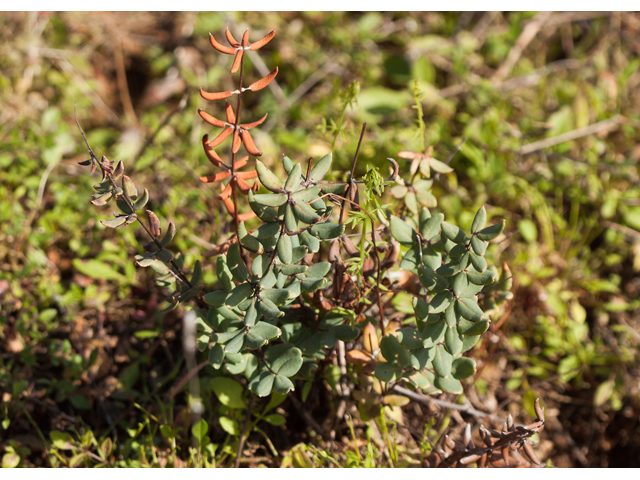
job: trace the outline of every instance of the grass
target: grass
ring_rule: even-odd
[[[355,176],[363,176],[369,163],[386,171],[385,158],[431,145],[441,161],[466,137],[450,164],[455,170],[433,186],[441,211],[467,230],[478,207],[486,204],[490,217],[506,217],[510,237],[493,252],[495,262],[507,261],[515,277],[515,299],[478,348],[480,372],[468,386],[465,399],[502,417],[510,412],[523,423],[533,415],[533,400],[540,395],[547,404],[548,425],[541,437],[538,456],[558,466],[631,466],[639,447],[638,408],[640,225],[639,141],[640,69],[637,39],[640,17],[634,14],[556,14],[542,21],[539,13],[372,13],[41,14],[3,13],[0,20],[0,321],[1,455],[6,466],[233,466],[250,396],[242,392],[232,408],[216,394],[213,374],[205,366],[197,377],[204,403],[203,424],[191,420],[189,387],[180,383],[186,368],[181,349],[181,313],[158,314],[166,294],[155,286],[152,273],[134,267],[132,257],[139,252],[136,230],[106,231],[96,220],[105,214],[87,206],[92,183],[76,163],[87,158],[73,120],[73,105],[95,151],[114,160],[122,159],[141,184],[155,185],[151,203],[159,217],[180,227],[175,241],[187,265],[228,236],[227,225],[211,189],[196,180],[208,170],[198,142],[207,130],[195,111],[205,106],[196,89],[226,89],[228,66],[212,53],[205,34],[230,26],[234,30],[279,31],[274,41],[249,60],[259,72],[262,64],[280,66],[273,88],[243,109],[271,113],[257,141],[273,165],[282,153],[299,160],[334,150],[334,163],[347,172],[363,121],[368,124]],[[298,410],[289,399],[265,412],[267,405],[257,401],[243,464],[349,466],[417,465],[444,433],[460,431],[460,416],[408,406],[386,410],[387,421],[406,424],[408,430],[376,421],[362,422],[351,399],[346,408],[353,417],[352,425],[332,421],[338,406],[321,378]],[[535,37],[517,54],[525,26],[540,21]],[[302,413],[305,409],[324,421],[316,432]],[[415,96],[424,112],[424,127],[416,127]],[[217,281],[210,264],[202,272],[206,286]]]

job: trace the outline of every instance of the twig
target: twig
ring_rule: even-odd
[[[522,155],[526,155],[543,149],[580,138],[609,130],[615,128],[626,119],[621,115],[617,115],[606,120],[559,135],[526,145],[520,149],[518,153]]]
[[[425,396],[400,386],[396,385],[391,388],[396,392],[413,400],[426,405],[432,404],[449,409],[457,410],[470,415],[488,418],[499,424],[503,422],[502,419],[494,415],[477,410],[471,406],[465,405],[460,405]]]
[[[241,434],[238,445],[234,467],[235,468],[239,468],[240,463],[242,454],[242,450],[245,442],[247,431],[255,404],[256,396],[257,395],[253,394],[248,408],[247,414]]]
[[[125,114],[130,124],[137,125],[137,119],[130,96],[128,84],[126,77],[126,73],[124,61],[123,50],[121,41],[117,41],[114,50],[116,68],[117,82]]]
[[[529,23],[525,26],[512,49],[505,60],[491,78],[491,81],[495,84],[499,83],[508,76],[512,69],[518,61],[525,49],[538,33],[545,25],[547,21],[551,16],[552,12],[541,12]]]
[[[209,361],[205,361],[197,365],[194,369],[188,370],[184,377],[180,381],[172,390],[167,400],[172,400],[175,396],[187,383],[187,382],[203,368],[208,365],[209,365]]]

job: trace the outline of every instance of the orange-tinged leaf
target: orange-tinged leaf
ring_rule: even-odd
[[[240,45],[235,39],[232,35],[228,28],[228,26],[225,31],[225,35],[227,39],[231,46],[235,47],[239,47]]]
[[[379,344],[377,336],[375,327],[370,323],[368,323],[363,330],[363,346],[366,351],[372,354],[379,348]]]
[[[242,141],[248,153],[254,156],[260,156],[263,154],[257,148],[250,134],[246,129],[241,132]]]
[[[227,54],[234,54],[235,52],[235,48],[228,47],[221,44],[217,42],[211,33],[209,35],[211,45],[217,50],[222,53]]]
[[[224,128],[226,127],[226,123],[216,118],[211,115],[200,109],[198,109],[198,112],[202,119],[211,124],[215,126],[220,128]]]
[[[255,92],[260,90],[266,87],[276,76],[278,72],[278,66],[273,71],[261,79],[251,84],[247,89]]]
[[[223,171],[225,172],[220,172],[214,175],[200,177],[200,180],[205,183],[211,183],[219,181],[224,179],[230,176],[232,172],[228,171]]]
[[[234,166],[236,171],[242,168],[247,164],[249,157],[247,156],[245,156],[235,162]]]
[[[249,33],[249,29],[247,29],[244,33],[242,39],[241,47],[245,47],[248,45]]]
[[[240,147],[241,143],[240,137],[238,133],[238,130],[234,130],[232,149],[232,153],[237,153]]]
[[[255,178],[259,175],[258,174],[256,170],[251,171],[239,172],[235,175],[240,178],[247,180],[250,179]]]
[[[233,95],[231,91],[217,92],[212,93],[206,92],[201,88],[200,89],[200,94],[205,100],[214,101],[222,99],[228,98]]]
[[[262,118],[254,122],[246,124],[242,124],[240,125],[243,129],[247,130],[259,125],[263,123],[266,119],[268,115],[268,113],[266,113]]]
[[[231,73],[235,73],[239,68],[243,57],[244,51],[245,50],[240,49],[236,51],[236,52],[233,64],[231,69]]]
[[[345,358],[346,362],[351,364],[358,365],[364,365],[369,363],[373,360],[371,356],[367,353],[360,350],[352,350],[346,353]]]
[[[224,129],[216,138],[209,142],[208,146],[213,147],[217,146],[224,141],[234,130],[234,128],[229,126]]]
[[[222,167],[222,160],[218,155],[211,147],[208,142],[208,134],[203,135],[203,146],[205,153],[208,157],[209,161],[217,167]]]
[[[235,124],[236,120],[236,118],[232,107],[228,101],[226,103],[225,111],[227,119],[228,124]]]
[[[251,44],[249,47],[250,50],[256,50],[267,44],[275,35],[275,30],[274,30],[261,39]]]
[[[218,194],[217,199],[224,201],[224,200],[229,198],[231,195],[233,188],[232,183],[234,182],[229,182],[219,195]]]
[[[238,216],[239,221],[246,221],[251,219],[255,217],[256,216],[255,212],[251,211],[246,213],[240,214]]]
[[[242,193],[246,195],[249,191],[250,190],[252,189],[253,185],[250,184],[243,179],[239,177],[238,177],[236,181],[239,188]]]

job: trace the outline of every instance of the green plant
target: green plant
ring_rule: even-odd
[[[277,76],[278,68],[244,88],[246,52],[261,48],[273,38],[274,32],[251,44],[248,29],[238,43],[227,28],[228,48],[210,35],[210,45],[223,54],[234,55],[231,73],[239,72],[237,89],[214,93],[200,92],[204,100],[216,101],[238,95],[235,110],[227,100],[225,108],[226,122],[199,109],[200,116],[208,123],[223,130],[214,140],[203,137],[204,152],[211,163],[223,171],[200,178],[204,183],[220,183],[219,199],[234,220],[234,236],[213,250],[218,288],[209,292],[201,282],[204,262],[196,261],[190,275],[185,272],[182,256],[174,255],[166,248],[177,233],[172,222],[163,237],[158,217],[147,209],[148,225],[136,214],[150,201],[147,189],[140,195],[120,160],[115,166],[105,156],[99,161],[81,130],[92,158],[80,163],[102,171],[102,182],[96,185],[93,204],[102,207],[114,199],[121,212],[102,224],[113,229],[140,222],[152,242],[145,245],[146,253],[136,256],[137,265],[158,270],[160,286],[176,285],[167,311],[193,298],[196,302],[198,348],[207,352],[210,365],[224,374],[244,378],[243,384],[258,397],[272,396],[269,404],[251,421],[256,397],[251,398],[242,429],[233,410],[244,407],[240,383],[222,378],[214,391],[229,413],[220,417],[220,425],[229,434],[238,438],[237,465],[247,429],[259,431],[258,421],[280,422],[280,418],[266,415],[274,401],[302,384],[305,397],[317,375],[332,376],[329,364],[337,354],[336,344],[343,341],[347,347],[342,360],[351,366],[346,373],[359,386],[353,396],[358,399],[363,417],[380,415],[380,405],[404,405],[398,387],[404,384],[427,393],[463,393],[462,381],[476,373],[476,361],[462,354],[471,350],[491,323],[486,313],[511,297],[508,268],[502,274],[485,259],[490,243],[504,232],[505,220],[487,226],[486,208],[478,209],[469,234],[428,209],[438,204],[430,190],[438,175],[452,172],[447,163],[435,160],[429,147],[422,153],[400,152],[399,157],[413,160],[408,181],[401,179],[397,161],[386,181],[376,168],[369,165],[362,181],[354,178],[360,143],[345,184],[325,180],[333,161],[330,151],[315,163],[311,157],[306,166],[283,155],[281,172],[256,159],[255,170],[241,171],[252,157],[262,156],[248,131],[264,122],[267,115],[252,123],[240,123],[243,96],[264,88]],[[405,289],[410,293],[413,311],[397,316],[391,301]],[[333,133],[341,134],[345,108],[355,101],[358,89],[352,86],[344,99],[345,106]],[[393,282],[390,273],[403,252],[399,267],[406,274],[404,282]],[[228,161],[213,149],[232,137]],[[199,445],[206,445],[206,423],[193,430]],[[397,203],[383,203],[385,188],[396,182],[391,192]],[[356,247],[345,233],[347,225],[360,240]],[[250,211],[240,214],[242,196],[246,196]],[[233,391],[238,405],[225,405]],[[249,155],[237,159],[242,146]],[[326,252],[327,261],[319,261]]]

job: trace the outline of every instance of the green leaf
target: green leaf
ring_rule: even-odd
[[[300,163],[296,163],[290,172],[287,180],[285,184],[284,189],[288,192],[293,192],[300,186],[301,174],[301,168]]]
[[[251,296],[253,292],[253,288],[251,284],[247,283],[242,283],[233,289],[230,294],[226,297],[225,304],[232,307],[238,306],[242,302]]]
[[[383,337],[380,342],[380,346],[381,352],[384,357],[389,363],[396,364],[403,368],[405,368],[410,365],[410,355],[401,345],[397,338],[393,334],[388,334]]]
[[[461,352],[463,344],[463,340],[458,332],[457,328],[455,326],[451,327],[448,326],[445,335],[445,345],[448,351],[453,355],[455,355]]]
[[[294,389],[294,384],[286,376],[280,375],[276,375],[273,385],[273,388],[276,393],[283,395]]]
[[[499,222],[495,224],[485,228],[479,231],[477,235],[480,240],[489,241],[495,239],[504,229],[506,222],[504,219]]]
[[[301,350],[289,344],[282,344],[288,348],[281,349],[282,351],[276,359],[272,362],[271,367],[272,370],[279,375],[287,377],[291,377],[299,371],[303,362]],[[278,345],[277,347],[273,347],[272,350],[282,346]]]
[[[447,291],[435,295],[429,304],[429,313],[439,313],[444,312],[449,305],[453,297],[451,292]]]
[[[453,170],[449,165],[434,158],[430,158],[429,161],[430,167],[436,172],[445,174],[448,173],[452,172]]]
[[[68,433],[59,431],[50,431],[50,436],[53,446],[58,449],[65,450],[70,450],[74,448],[72,436]]]
[[[282,182],[263,164],[260,160],[256,160],[256,168],[260,181],[267,189],[277,193],[282,191]],[[260,203],[264,203],[257,200]],[[257,197],[261,195],[256,195]]]
[[[117,228],[124,225],[127,221],[128,217],[124,216],[120,216],[110,220],[100,220],[100,223],[106,227],[113,228]]]
[[[440,321],[427,325],[421,332],[424,340],[423,343],[425,347],[431,347],[438,343],[442,341],[446,330],[448,328],[444,320],[440,320]]]
[[[401,378],[402,374],[402,369],[395,365],[388,363],[383,363],[376,366],[374,370],[374,374],[380,381],[388,383]]]
[[[225,355],[224,348],[222,345],[216,344],[210,350],[208,356],[209,363],[211,364],[214,369],[219,369],[223,362]]]
[[[229,292],[222,290],[218,291],[210,292],[204,295],[203,299],[207,304],[219,307],[225,304],[225,301]]]
[[[233,243],[229,248],[227,255],[227,264],[229,269],[235,280],[241,283],[247,281],[249,278],[249,272],[241,257],[240,251],[240,247],[238,243]]]
[[[484,314],[481,308],[477,305],[477,300],[473,298],[461,297],[456,302],[456,304],[458,311],[462,317],[473,322],[476,322],[481,320]]]
[[[258,254],[262,254],[264,250],[262,244],[258,240],[258,239],[248,233],[244,224],[244,222],[240,222],[238,226],[238,235],[241,244],[251,251]]]
[[[435,346],[435,355],[433,361],[433,366],[435,371],[438,376],[443,377],[448,377],[451,373],[453,358],[451,354],[445,349],[444,345],[440,344]]]
[[[442,233],[445,237],[457,244],[461,244],[466,243],[468,239],[462,230],[458,227],[448,222],[443,221],[441,225]]]
[[[82,274],[94,279],[117,280],[124,283],[127,279],[123,275],[119,273],[110,265],[101,261],[93,259],[84,261],[76,257],[72,262],[75,269]]]
[[[355,340],[358,336],[360,332],[358,328],[347,325],[338,325],[332,328],[332,330],[338,339],[344,342]]]
[[[262,220],[266,222],[274,222],[277,218],[277,212],[272,208],[266,205],[262,205],[255,200],[255,195],[251,189],[248,194],[248,198],[250,206],[256,215]]]
[[[284,219],[285,227],[287,231],[298,231],[297,220],[295,216],[294,217],[293,209],[291,204],[287,204],[285,210]]]
[[[523,219],[518,222],[518,228],[524,240],[529,243],[533,243],[537,241],[538,235],[536,224],[532,220],[528,219]]]
[[[309,232],[320,239],[325,240],[336,238],[344,233],[345,226],[339,224],[328,222],[324,222],[322,223],[317,223],[310,228]]]
[[[149,199],[149,194],[147,189],[146,188],[143,190],[143,194],[133,205],[135,211],[138,211],[145,207]]]
[[[320,217],[310,206],[303,202],[293,204],[293,211],[296,218],[306,224],[313,224],[318,221]]]
[[[423,221],[422,217],[421,215],[420,227],[420,231],[422,236],[426,239],[430,239],[437,235],[440,231],[444,216],[442,213],[438,213]],[[423,209],[423,211],[427,211],[427,209]]]
[[[477,367],[476,363],[473,359],[465,357],[461,357],[454,360],[452,366],[452,373],[453,377],[459,380],[465,379],[470,377],[476,373]]]
[[[477,255],[473,252],[469,252],[470,254],[469,259],[471,263],[476,270],[481,273],[485,271],[487,267],[487,263],[486,259],[482,256]]]
[[[222,429],[230,435],[239,436],[241,435],[241,430],[238,422],[234,419],[224,416],[219,418],[219,422]]]
[[[436,273],[428,267],[419,264],[418,269],[418,273],[420,281],[425,288],[430,292],[440,292],[448,287],[448,283],[446,279]]]
[[[280,311],[276,305],[270,300],[266,298],[261,298],[256,305],[256,308],[259,315],[263,315],[267,319],[275,318],[284,316],[284,312]]]
[[[417,235],[414,229],[405,222],[399,218],[391,214],[390,221],[390,229],[391,233],[396,240],[401,244],[405,246],[412,246],[416,243]]]
[[[312,182],[318,182],[324,179],[331,166],[332,160],[332,153],[330,152],[314,165],[310,173],[308,180]]]
[[[284,416],[280,414],[274,413],[276,414],[270,414],[264,417],[263,420],[272,425],[277,426],[281,426],[285,424],[286,420]]]
[[[479,239],[477,235],[473,235],[471,239],[471,246],[473,250],[477,255],[484,256],[485,253],[489,243]]]
[[[307,277],[325,277],[331,268],[331,263],[327,262],[319,262],[310,266],[307,271],[306,274]]]
[[[225,352],[231,354],[235,354],[239,352],[243,348],[246,335],[243,329],[238,332],[238,334],[225,344]]]
[[[244,389],[242,385],[235,380],[227,377],[214,377],[211,382],[211,386],[215,394],[220,402],[227,407],[234,409],[242,409],[247,408],[242,396]]]
[[[306,273],[309,268],[308,266],[304,265],[284,265],[280,267],[280,271],[285,275],[296,275]]]
[[[138,198],[138,193],[133,181],[128,176],[124,175],[122,179],[122,188],[124,197],[132,203]]]
[[[160,243],[164,247],[166,247],[172,240],[175,236],[176,232],[176,228],[174,223],[170,221],[168,229]]]
[[[200,281],[202,274],[202,268],[200,260],[196,260],[191,280],[191,283],[194,285],[200,282]]]
[[[254,201],[263,206],[277,207],[284,204],[287,201],[288,197],[286,193],[275,193],[271,194],[259,194],[253,195]]]
[[[472,283],[476,285],[488,285],[494,282],[496,275],[492,270],[488,269],[481,273],[469,271],[467,274],[468,280]]]
[[[279,337],[281,334],[281,330],[277,327],[266,322],[261,321],[255,325],[249,328],[249,332],[256,334],[262,337],[267,340],[270,340]]]
[[[473,233],[475,233],[482,229],[486,223],[487,215],[485,209],[483,205],[478,211],[475,216],[472,224],[471,231]]]
[[[278,240],[277,247],[277,253],[279,258],[282,263],[289,264],[292,262],[292,244],[290,236],[286,234],[281,234]]]
[[[434,385],[438,388],[446,392],[454,394],[462,394],[464,390],[460,381],[452,377],[446,378],[436,377],[434,380]]]
[[[255,377],[249,384],[249,388],[256,394],[261,397],[264,397],[270,394],[272,390],[275,377],[276,376],[267,371],[264,371],[260,373],[260,375]]]
[[[400,328],[398,338],[403,346],[410,350],[421,348],[423,347],[423,340],[422,336],[419,331],[412,327]]]
[[[271,301],[276,305],[282,305],[292,298],[290,295],[291,291],[288,289],[262,289],[259,294],[261,299],[267,299]]]
[[[314,253],[318,251],[320,246],[320,242],[317,238],[306,231],[304,231],[298,236],[300,243],[307,247],[307,252],[311,252]]]
[[[458,324],[457,328],[459,333],[466,336],[478,336],[485,332],[489,328],[490,322],[488,319],[486,319],[476,322],[472,322],[465,320],[461,320]]]

